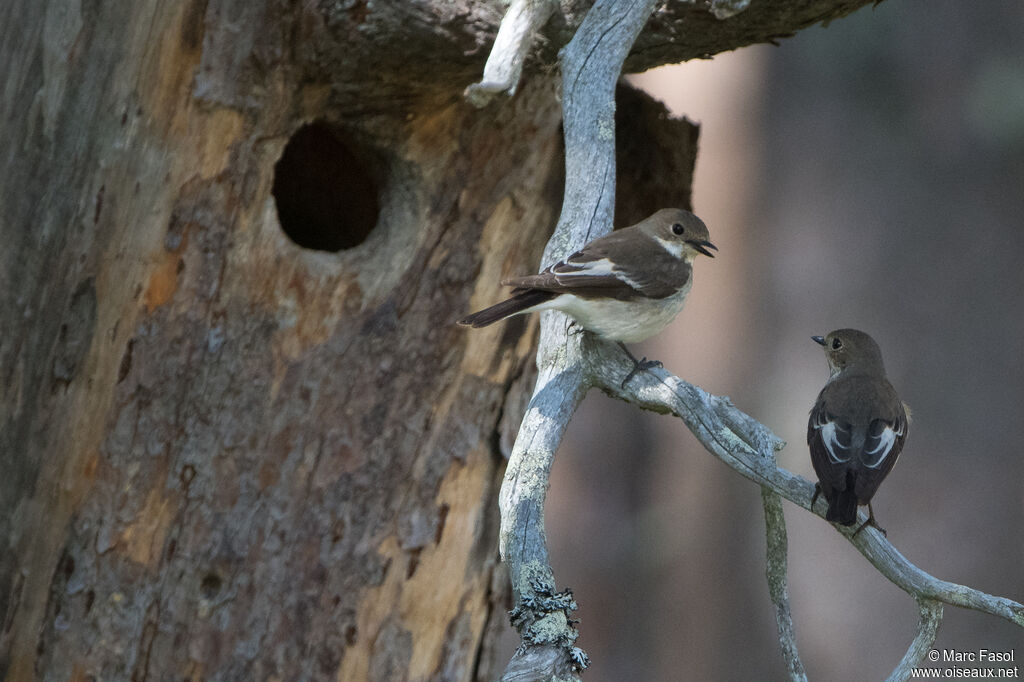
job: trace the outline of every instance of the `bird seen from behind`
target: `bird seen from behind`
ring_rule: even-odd
[[[813,467],[819,480],[812,503],[821,493],[828,503],[826,520],[848,526],[855,524],[858,505],[868,505],[870,518],[855,531],[854,536],[869,524],[886,533],[875,521],[871,500],[882,482],[895,465],[906,440],[909,422],[909,411],[887,379],[879,346],[868,334],[854,329],[839,329],[823,337],[814,335],[813,340],[823,346],[831,374],[810,412],[807,436]]]

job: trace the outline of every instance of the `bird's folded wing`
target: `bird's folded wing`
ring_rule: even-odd
[[[808,424],[807,440],[814,469],[825,489],[845,490],[846,486],[846,472],[853,453],[852,442],[852,426],[830,415],[819,400],[811,411]]]
[[[906,436],[907,427],[905,419],[901,417],[892,422],[882,419],[874,419],[869,426],[861,459],[864,465],[871,469],[878,469],[884,466],[886,462],[890,457],[895,460],[902,449]]]
[[[819,402],[811,412],[808,428],[808,434],[809,444],[816,440],[830,463],[837,464],[848,462],[855,453],[853,445],[853,429],[850,424],[828,413],[824,406]]]
[[[864,467],[860,469],[856,484],[856,492],[859,499],[870,499],[897,462],[905,441],[907,432],[907,422],[905,416],[901,416],[892,421],[877,418],[869,425],[861,460]]]
[[[627,245],[613,232],[539,274],[505,280],[501,283],[521,289],[538,289],[562,293],[571,293],[584,298],[612,298],[626,301],[641,298],[661,299],[673,295],[682,289],[689,280],[692,268],[689,264],[671,254],[651,239],[631,240]]]
[[[808,443],[814,468],[822,482],[834,488],[845,489],[845,471],[856,470],[856,494],[860,500],[870,500],[884,479],[895,465],[905,441],[907,432],[907,420],[903,414],[892,420],[877,418],[866,427],[854,427],[840,418],[830,414],[820,400],[811,413],[808,425]]]

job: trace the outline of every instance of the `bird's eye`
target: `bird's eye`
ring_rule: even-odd
[[[672,230],[675,235],[680,236],[684,233],[684,227],[681,223],[676,223],[672,225]]]
[[[843,344],[842,345],[842,341],[838,338],[834,338],[832,342],[831,346],[833,350],[837,350],[841,348]]]

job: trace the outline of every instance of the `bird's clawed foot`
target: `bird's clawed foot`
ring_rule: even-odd
[[[870,526],[875,528],[887,537],[887,533],[885,529],[878,524],[875,518],[872,507],[869,502],[868,506],[869,510],[869,516],[867,520],[856,529],[851,537],[856,537],[865,527]]]
[[[621,383],[623,389],[633,377],[640,372],[656,367],[660,368],[664,366],[661,361],[653,360],[648,360],[645,356],[638,361],[622,342],[617,343],[633,362],[634,366]]]
[[[567,330],[567,334],[574,336],[584,333],[586,330],[575,320],[571,320]]]
[[[809,505],[812,512],[815,504],[822,491],[821,488],[820,483],[815,483],[814,488],[814,493],[812,497]]]
[[[645,357],[636,361],[633,368],[621,383],[623,389],[633,377],[640,372],[656,367],[659,368],[663,367],[663,363],[661,361],[653,360],[649,360]]]

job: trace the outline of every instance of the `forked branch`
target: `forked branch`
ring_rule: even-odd
[[[503,680],[577,679],[588,658],[575,644],[577,633],[570,615],[575,606],[571,593],[558,591],[548,557],[544,527],[544,505],[553,458],[570,419],[589,388],[594,387],[648,410],[680,417],[710,453],[762,487],[768,544],[767,577],[779,628],[780,645],[792,680],[806,679],[797,650],[786,585],[786,536],[781,497],[809,510],[813,484],[777,466],[774,454],[784,444],[764,425],[735,408],[727,398],[713,396],[661,369],[639,373],[625,388],[620,384],[632,367],[617,347],[580,334],[568,334],[569,321],[562,313],[543,312],[538,357],[538,381],[512,451],[500,494],[501,519],[500,550],[510,572],[515,603],[511,618],[523,641],[503,675]],[[565,194],[559,222],[544,252],[543,268],[611,230],[615,191],[614,91],[624,60],[657,0],[597,0],[561,55],[563,116],[566,154]],[[991,613],[1024,627],[1024,606],[1013,601],[937,579],[912,565],[873,527],[854,537],[851,531],[840,530],[882,574],[917,599],[922,608],[918,635],[893,675],[904,676],[930,646],[945,603]],[[529,33],[509,34],[510,76],[494,79],[505,90],[514,89],[518,74],[516,63],[528,47]],[[538,22],[542,1],[517,0],[512,6],[533,16],[509,17],[509,30]],[[745,8],[747,3],[721,1],[714,4],[725,13]],[[824,500],[813,513],[824,516]]]
[[[929,651],[932,650],[943,615],[943,604],[938,601],[927,599],[918,599],[920,614],[918,632],[903,658],[886,681],[895,682],[908,679],[912,676],[912,670],[921,666]]]
[[[569,419],[593,382],[584,370],[586,360],[581,347],[584,334],[568,335],[568,318],[558,312],[543,313],[538,358],[538,381],[511,454],[499,498],[501,513],[500,550],[509,569],[516,606],[512,613],[523,642],[505,672],[504,680],[572,679],[587,665],[586,655],[573,645],[578,634],[568,614],[575,606],[569,593],[558,593],[548,558],[543,524],[544,504],[551,464]],[[566,180],[561,217],[543,255],[542,268],[582,247],[586,242],[611,231],[615,201],[615,90],[626,55],[654,8],[655,0],[597,0],[562,54],[562,100],[566,158]]]
[[[620,387],[621,377],[632,368],[614,345],[591,341],[587,349],[590,372],[594,382],[611,395],[649,410],[680,417],[708,451],[745,477],[761,485],[765,495],[778,495],[823,518],[826,504],[821,500],[815,509],[809,507],[815,487],[809,481],[777,466],[764,444],[775,438],[766,427],[734,407],[728,399],[713,396],[661,369],[655,369],[639,375],[625,388]],[[868,560],[880,573],[917,600],[921,610],[921,619],[917,636],[891,679],[904,679],[930,648],[942,616],[942,603],[996,615],[1024,628],[1024,604],[965,586],[938,579],[909,562],[877,529],[870,527],[855,535],[854,528],[836,527]],[[779,616],[780,598],[787,613],[789,608],[771,563],[779,564],[778,556],[773,557],[773,536],[783,524],[766,498],[765,505],[769,536],[769,585],[779,618],[780,640],[792,679],[802,679],[795,647],[786,614]]]

